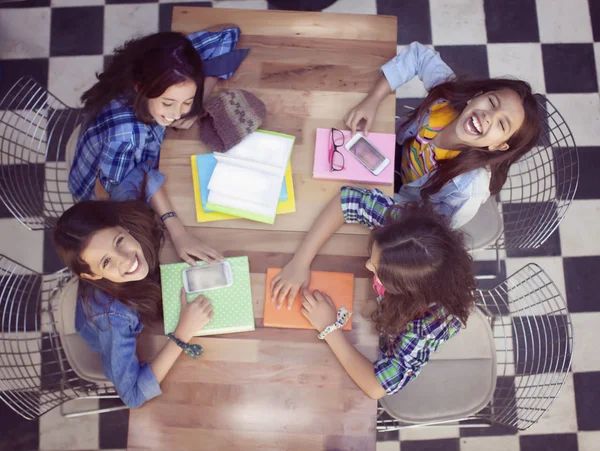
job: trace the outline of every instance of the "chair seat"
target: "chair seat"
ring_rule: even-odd
[[[494,196],[490,196],[486,202],[480,207],[474,218],[462,227],[461,231],[465,233],[465,239],[471,250],[475,251],[484,249],[489,246],[495,243],[502,234],[503,226],[503,219],[496,202]]]
[[[453,338],[442,346],[438,352],[433,354],[428,364],[424,366],[417,378],[397,393],[380,399],[382,407],[393,417],[407,423],[419,423],[436,422],[463,419],[482,410],[491,401],[496,385],[496,353],[493,336],[488,318],[476,307],[468,320],[467,327],[462,330]]]
[[[80,378],[98,384],[104,384],[112,387],[112,383],[105,377],[101,360],[101,356],[90,349],[84,339],[77,334],[75,327],[75,316],[77,300],[78,284],[79,281],[77,277],[73,277],[62,288],[57,298],[58,306],[58,315],[57,326],[64,351],[69,364],[71,367]]]

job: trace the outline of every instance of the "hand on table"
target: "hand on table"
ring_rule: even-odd
[[[178,255],[183,260],[194,267],[197,264],[195,258],[211,263],[215,263],[217,261],[223,261],[223,256],[218,252],[205,244],[200,240],[184,229],[175,235],[171,234],[172,239]]]
[[[274,277],[271,283],[272,298],[271,301],[277,303],[277,308],[280,309],[287,297],[287,308],[291,309],[296,296],[301,289],[308,286],[310,282],[310,266],[292,259],[283,269],[278,275]]]
[[[311,293],[306,289],[302,289],[303,304],[302,313],[310,322],[316,330],[320,333],[327,327],[335,323],[337,319],[337,311],[333,302],[330,297],[326,294],[316,290]]]
[[[363,129],[364,135],[367,136],[369,131],[375,120],[379,104],[377,100],[369,96],[347,113],[344,118],[344,121],[348,128],[350,128],[352,132],[352,136],[357,132],[358,126],[361,121],[365,122]]]
[[[181,311],[178,325],[174,333],[177,338],[187,343],[193,336],[196,333],[203,328],[210,322],[214,315],[213,308],[210,300],[202,295],[197,296],[194,300],[188,303],[183,287],[180,294],[181,304]]]

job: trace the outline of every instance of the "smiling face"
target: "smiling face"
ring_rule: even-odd
[[[159,125],[168,126],[173,122],[188,113],[192,107],[196,93],[197,87],[195,81],[187,80],[187,81],[170,86],[163,94],[156,98],[148,99],[148,109],[152,117]]]
[[[513,134],[517,132],[524,122],[525,114],[521,100],[517,93],[509,88],[485,93],[472,98],[460,116],[454,121],[456,138],[463,144],[472,147],[487,148],[491,151],[502,151],[508,149],[507,142]]]
[[[113,227],[98,231],[94,234],[85,250],[81,253],[81,257],[90,267],[92,274],[82,274],[79,276],[92,280],[98,280],[103,278],[116,283],[122,283],[142,280],[148,275],[149,267],[140,244],[123,227]]]

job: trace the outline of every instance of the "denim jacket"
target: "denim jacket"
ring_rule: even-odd
[[[482,204],[486,202],[490,195],[489,186],[491,178],[491,172],[483,167],[457,176],[445,185],[441,190],[429,198],[439,213],[450,217],[453,228],[458,228],[464,225],[473,218]],[[413,42],[403,49],[401,53],[384,65],[381,69],[393,91],[416,76],[423,81],[425,87],[428,91],[440,84],[454,77],[454,73],[442,60],[439,53],[417,42]],[[422,199],[420,193],[421,189],[433,173],[433,171],[413,182],[403,185],[394,196],[396,202],[418,201]],[[407,139],[416,136],[421,127],[429,121],[429,112],[427,114],[401,126],[397,131],[397,141],[401,144]]]
[[[78,299],[75,317],[75,326],[78,333],[86,342],[92,351],[100,354],[105,375],[114,385],[120,397],[128,407],[137,407],[162,393],[160,386],[149,364],[139,362],[136,353],[137,337],[143,327],[138,313],[118,300],[112,299],[105,293],[95,289],[87,307],[83,304],[82,299]],[[111,198],[116,201],[136,200],[140,194],[142,182],[146,175],[146,202],[164,182],[165,177],[157,171],[148,171],[152,167],[148,164],[142,164],[131,171],[112,193]]]

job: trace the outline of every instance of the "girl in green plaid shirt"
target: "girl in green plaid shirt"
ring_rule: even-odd
[[[287,298],[286,306],[290,308],[297,293],[301,290],[303,298],[303,313],[319,333],[336,322],[336,311],[328,294],[315,291],[311,293],[306,289],[310,282],[310,266],[314,257],[330,236],[345,223],[358,223],[371,229],[369,250],[370,258],[365,265],[373,274],[378,306],[372,317],[382,338],[378,360],[371,362],[352,346],[339,328],[325,335],[325,340],[350,376],[367,395],[375,399],[397,392],[417,376],[432,354],[446,341],[454,336],[466,322],[474,300],[475,281],[472,272],[472,261],[464,242],[462,233],[452,229],[448,219],[436,213],[430,205],[410,203],[394,207],[394,200],[379,191],[344,186],[338,195],[330,201],[312,227],[291,261],[272,282],[273,300],[280,308]]]

